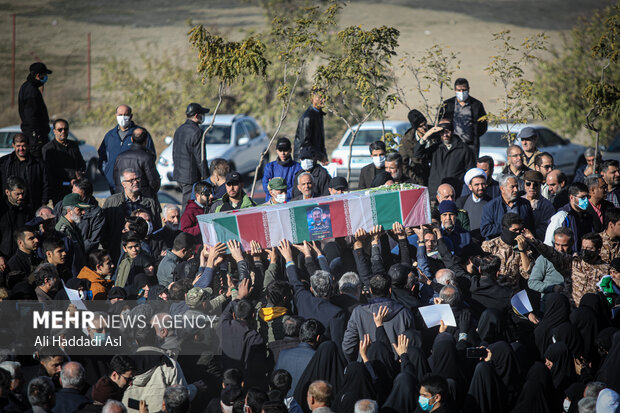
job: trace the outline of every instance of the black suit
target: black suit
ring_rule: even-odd
[[[7,178],[11,176],[17,176],[21,178],[25,181],[27,186],[25,194],[28,207],[33,211],[37,209],[48,202],[49,198],[48,191],[48,184],[46,172],[43,164],[32,157],[28,155],[26,161],[20,161],[14,152],[0,158],[0,174],[3,192],[6,187]]]
[[[120,153],[116,159],[113,172],[114,180],[116,187],[115,194],[123,191],[120,179],[122,172],[127,169],[133,169],[140,179],[140,189],[142,195],[150,198],[157,199],[156,195],[160,187],[160,176],[156,168],[154,154],[142,145],[134,144],[127,150]]]
[[[599,233],[605,230],[604,223],[600,220],[598,215],[590,203],[589,202],[586,211],[586,213],[592,216],[593,227],[595,232]],[[606,200],[602,200],[600,207],[601,215],[604,221],[605,212],[610,208],[614,208],[613,203]]]
[[[21,130],[28,139],[29,149],[33,156],[40,158],[41,148],[48,140],[48,135],[50,131],[49,118],[48,111],[42,95],[39,89],[43,84],[30,73],[27,79],[20,88],[18,98],[18,108],[21,121]]]
[[[374,178],[379,172],[383,172],[385,169],[383,168],[377,169],[374,164],[375,163],[371,163],[361,168],[360,175],[358,185],[358,189],[367,189],[372,187],[371,185]]]
[[[312,106],[309,106],[299,119],[295,136],[293,158],[296,161],[300,161],[300,152],[301,148],[307,147],[311,148],[314,156],[316,160],[320,160],[327,159],[327,154],[325,146],[325,141],[323,117],[326,114],[320,110],[316,109]]]
[[[472,134],[473,142],[467,146],[475,150],[474,154],[477,159],[478,155],[480,143],[479,138],[487,131],[488,123],[486,120],[482,121],[478,120],[482,117],[486,115],[486,114],[483,104],[479,101],[471,96],[470,95],[466,101],[471,105],[472,119]],[[455,104],[458,104],[455,96],[444,101],[439,118],[439,119],[448,118],[454,123]]]
[[[68,140],[63,145],[55,139],[42,146],[42,154],[48,176],[49,194],[54,204],[72,191],[71,180],[77,178],[76,172],[84,172],[86,166],[77,142]]]

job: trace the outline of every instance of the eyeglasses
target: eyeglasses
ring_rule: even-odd
[[[534,188],[538,188],[540,185],[540,183],[531,181],[526,181],[524,185],[528,187],[533,186]]]
[[[550,165],[541,165],[540,167],[547,170],[552,170],[554,166],[553,164],[548,164]]]
[[[67,131],[70,129],[68,128],[57,128],[56,130],[60,132]]]
[[[126,378],[124,379],[128,382],[133,382],[135,378],[134,376],[128,376],[130,377],[122,375],[120,376],[124,378]]]
[[[140,178],[132,178],[134,179],[129,179],[123,181],[125,182],[132,183],[136,183],[140,181]]]

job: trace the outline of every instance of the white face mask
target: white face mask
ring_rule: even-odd
[[[300,163],[303,170],[307,171],[313,168],[314,162],[312,159],[302,159]]]
[[[456,94],[456,96],[459,101],[463,101],[467,100],[468,96],[468,91],[457,91]]]
[[[571,404],[571,401],[568,399],[564,399],[563,406],[563,410],[564,412],[568,412],[570,408]]]
[[[148,230],[147,231],[147,235],[148,235],[152,234],[153,230],[153,224],[149,221],[147,221]]]
[[[131,116],[127,115],[116,115],[117,121],[120,127],[124,129],[128,127],[130,123],[131,119]]]
[[[385,157],[384,155],[381,155],[377,156],[373,156],[372,158],[373,164],[374,164],[376,168],[383,168],[385,165]]]
[[[275,195],[274,199],[275,203],[276,203],[280,204],[285,203],[286,199],[286,195],[284,192],[283,194],[279,194]]]

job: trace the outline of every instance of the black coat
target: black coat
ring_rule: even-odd
[[[22,227],[30,218],[30,211],[25,205],[17,206],[10,204],[5,194],[0,201],[0,255],[8,259],[17,251],[17,246],[13,236],[13,231],[18,228]]]
[[[42,83],[34,78],[34,76],[30,75],[20,88],[18,98],[19,113],[21,121],[21,131],[28,137],[30,149],[40,147],[47,141],[50,130],[48,111],[42,95],[39,89]]]
[[[472,152],[467,145],[462,142],[456,135],[453,135],[453,141],[452,146],[449,150],[442,142],[432,145],[428,148],[418,142],[415,147],[414,157],[423,157],[430,154],[431,160],[431,166],[428,185],[430,194],[434,196],[439,185],[443,183],[449,183],[458,191],[461,187],[465,173],[471,168],[475,166],[476,161]]]
[[[375,167],[374,163],[370,163],[361,169],[360,174],[358,185],[358,189],[367,189],[372,187],[372,182],[375,176],[380,172],[384,171],[384,168],[378,169]]]
[[[325,146],[325,139],[323,119],[325,113],[310,106],[306,110],[299,119],[295,136],[293,159],[300,162],[300,152],[301,148],[307,147],[311,148],[314,156],[316,160],[320,160],[327,159],[327,154]]]
[[[315,165],[312,170],[309,171],[313,178],[313,196],[316,197],[327,195],[329,194],[329,185],[331,178],[327,170],[320,165]],[[302,173],[307,172],[302,169],[296,173],[294,180],[295,184],[292,195],[294,201],[297,196],[297,199],[303,199],[298,197],[302,195],[298,188],[297,189],[298,178]]]
[[[47,173],[50,197],[55,204],[72,191],[71,180],[77,177],[76,173],[85,171],[85,162],[79,149],[78,143],[67,139],[65,146],[55,139],[42,146],[42,154]]]
[[[0,158],[0,177],[2,184],[3,194],[6,187],[7,178],[11,176],[17,176],[21,178],[26,182],[27,188],[25,195],[27,203],[30,209],[34,211],[44,204],[47,204],[49,199],[47,175],[43,164],[29,156],[22,166],[14,151]]]
[[[174,166],[173,175],[173,179],[178,182],[184,184],[192,184],[200,180],[201,176],[201,151],[200,147],[203,130],[199,127],[197,123],[189,119],[185,123],[178,127],[174,134],[173,151],[173,160]]]
[[[479,138],[487,131],[488,123],[486,120],[482,121],[478,120],[482,117],[486,115],[486,113],[483,104],[479,101],[471,96],[469,96],[468,100],[471,106],[472,114],[472,120],[473,136],[474,140],[472,145],[479,149],[480,145]],[[448,118],[453,121],[456,101],[456,96],[444,101],[439,118]]]
[[[586,211],[586,213],[592,216],[593,227],[595,232],[599,233],[605,230],[604,223],[601,222],[596,212],[589,202]],[[614,208],[613,203],[606,200],[602,200],[600,207],[602,217],[604,218],[606,211],[610,208]]]
[[[156,168],[154,154],[142,145],[133,144],[128,150],[120,153],[116,159],[113,172],[116,189],[115,193],[122,192],[123,189],[120,180],[122,172],[127,169],[133,169],[140,178],[140,189],[143,196],[149,197],[155,199],[161,183],[159,174]]]

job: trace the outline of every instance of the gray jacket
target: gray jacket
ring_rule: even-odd
[[[157,275],[158,283],[164,287],[168,287],[168,285],[174,281],[173,271],[176,267],[182,260],[169,249],[168,248],[167,253],[160,263],[157,271]]]
[[[537,291],[541,293],[541,298],[547,293],[553,292],[553,287],[556,285],[564,285],[564,277],[559,273],[551,262],[543,256],[539,256],[536,260],[531,272],[530,277],[528,280],[528,287],[533,290]]]
[[[353,311],[347,325],[342,344],[342,348],[347,360],[352,361],[357,358],[358,348],[359,343],[363,338],[365,334],[369,334],[372,342],[376,341],[376,328],[373,317],[373,312],[376,313],[381,306],[387,306],[389,310],[383,324],[388,337],[392,343],[397,343],[397,338],[399,334],[403,334],[406,330],[414,326],[414,319],[411,311],[398,302],[388,298],[374,298],[369,304],[357,306]]]

